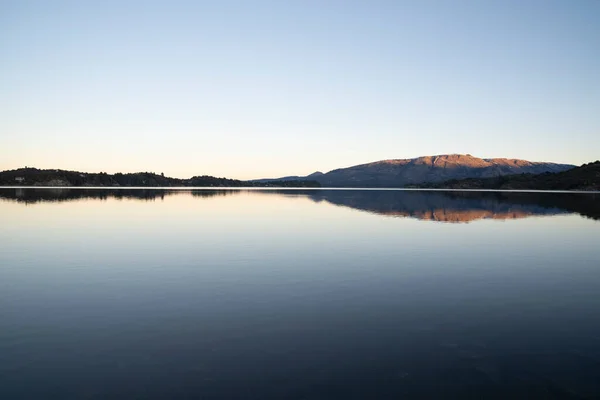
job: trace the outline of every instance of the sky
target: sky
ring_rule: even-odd
[[[363,0],[237,0],[187,1],[117,0],[90,1],[0,0],[0,170],[24,167],[55,168],[94,172],[126,172],[149,171],[182,178],[202,174],[241,179],[307,174],[379,160],[465,152],[482,158],[501,157],[580,164],[600,159],[600,0]]]

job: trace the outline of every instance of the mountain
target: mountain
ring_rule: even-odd
[[[600,190],[600,161],[590,163],[561,172],[552,173],[548,172],[536,175],[530,174],[508,175],[490,178],[479,178],[457,179],[447,181],[439,183],[414,185],[416,187],[447,188],[454,189],[483,189],[520,190],[526,189],[537,190]]]
[[[444,182],[451,179],[478,178],[483,178],[525,173],[536,174],[547,172],[561,172],[574,167],[574,165],[550,163],[546,162],[532,162],[524,160],[500,158],[482,159],[466,154],[452,154],[448,155],[427,156],[410,159],[402,159],[386,160],[344,168],[336,169],[326,173],[315,173],[305,177],[286,177],[286,179],[308,179],[317,181],[324,187],[402,187],[413,184]]]
[[[287,176],[279,178],[267,178],[252,180],[249,181],[252,182],[257,182],[262,183],[276,181],[292,181],[315,180],[319,177],[325,174],[321,173],[323,172],[317,171],[313,173],[306,176]]]
[[[172,178],[149,172],[129,173],[125,174],[121,173],[109,174],[103,172],[97,173],[86,173],[82,172],[51,169],[22,168],[0,172],[0,186],[30,186],[99,187],[317,187],[321,186],[315,181],[303,179],[293,180],[272,180],[261,182],[254,182],[208,176],[197,176],[187,179]]]
[[[556,173],[572,169],[573,165],[538,162],[504,158],[482,159],[468,155],[453,154],[449,155],[428,156],[411,159],[386,160],[333,170],[326,173],[316,172],[307,176],[289,176],[277,179],[263,179],[246,181],[208,176],[197,176],[187,179],[179,179],[148,172],[125,174],[88,173],[60,170],[44,170],[33,168],[24,168],[15,170],[0,172],[0,185],[8,186],[73,186],[174,187],[178,186],[229,187],[251,186],[286,187],[398,187],[435,184],[451,180],[459,180],[469,178],[483,179],[518,174]]]

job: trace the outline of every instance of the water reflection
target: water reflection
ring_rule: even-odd
[[[597,398],[600,394],[600,224],[578,216],[598,217],[598,195],[332,190],[233,190],[87,189],[55,190],[3,189],[0,197],[0,399],[165,399],[330,399]],[[456,222],[484,218],[509,218],[539,216],[503,223],[426,223],[431,220]]]
[[[127,199],[147,201],[162,200],[167,196],[191,196],[195,198],[206,198],[218,196],[229,196],[250,193],[259,195],[307,198],[318,203],[322,202],[391,217],[408,217],[423,220],[454,223],[461,223],[484,219],[495,219],[500,220],[524,218],[534,216],[547,216],[574,213],[593,219],[600,219],[600,195],[593,193],[526,193],[510,192],[432,191],[370,190],[243,190],[231,189],[208,190],[136,189],[28,189],[0,189],[0,199],[27,204],[34,204],[40,202],[61,202],[88,199]]]
[[[315,191],[307,195],[317,201],[326,201],[333,204],[366,211],[382,215],[398,217],[410,217],[419,219],[446,222],[468,222],[480,219],[514,219],[535,216],[547,216],[570,213],[577,213],[584,216],[596,219],[600,219],[600,197],[594,194],[493,192],[453,191],[359,191]]]

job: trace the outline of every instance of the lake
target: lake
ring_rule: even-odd
[[[491,398],[579,399],[600,397],[600,194],[413,191],[391,190],[244,190],[78,189],[0,189],[0,399],[310,399]]]

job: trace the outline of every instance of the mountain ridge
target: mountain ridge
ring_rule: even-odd
[[[573,169],[575,165],[546,162],[534,162],[520,159],[500,158],[478,158],[468,154],[448,154],[444,155],[425,156],[409,159],[388,159],[342,168],[335,169],[325,173],[318,171],[306,176],[288,176],[280,178],[259,179],[246,181],[208,176],[197,176],[187,179],[172,178],[149,172],[129,173],[125,174],[87,173],[63,170],[24,168],[0,172],[0,185],[25,186],[74,186],[173,187],[177,186],[232,187],[252,186],[285,187],[304,187],[395,188],[437,184],[442,182],[469,179],[484,179],[527,174],[531,176],[547,173],[558,173]]]
[[[507,175],[495,177],[478,178],[455,179],[437,183],[418,184],[413,187],[449,189],[479,189],[502,190],[521,190],[525,189],[538,190],[569,190],[600,191],[600,161],[595,161],[576,167],[567,170],[554,173],[530,174],[521,174]]]
[[[305,176],[288,176],[282,179],[314,180],[326,187],[400,187],[413,184],[434,183],[454,179],[477,178],[483,178],[525,173],[536,174],[548,172],[561,172],[574,167],[576,165],[547,162],[535,162],[521,159],[501,158],[480,158],[467,154],[443,154],[404,159],[387,159],[341,168],[334,169],[326,173],[315,173]],[[258,179],[258,183],[274,179]]]

